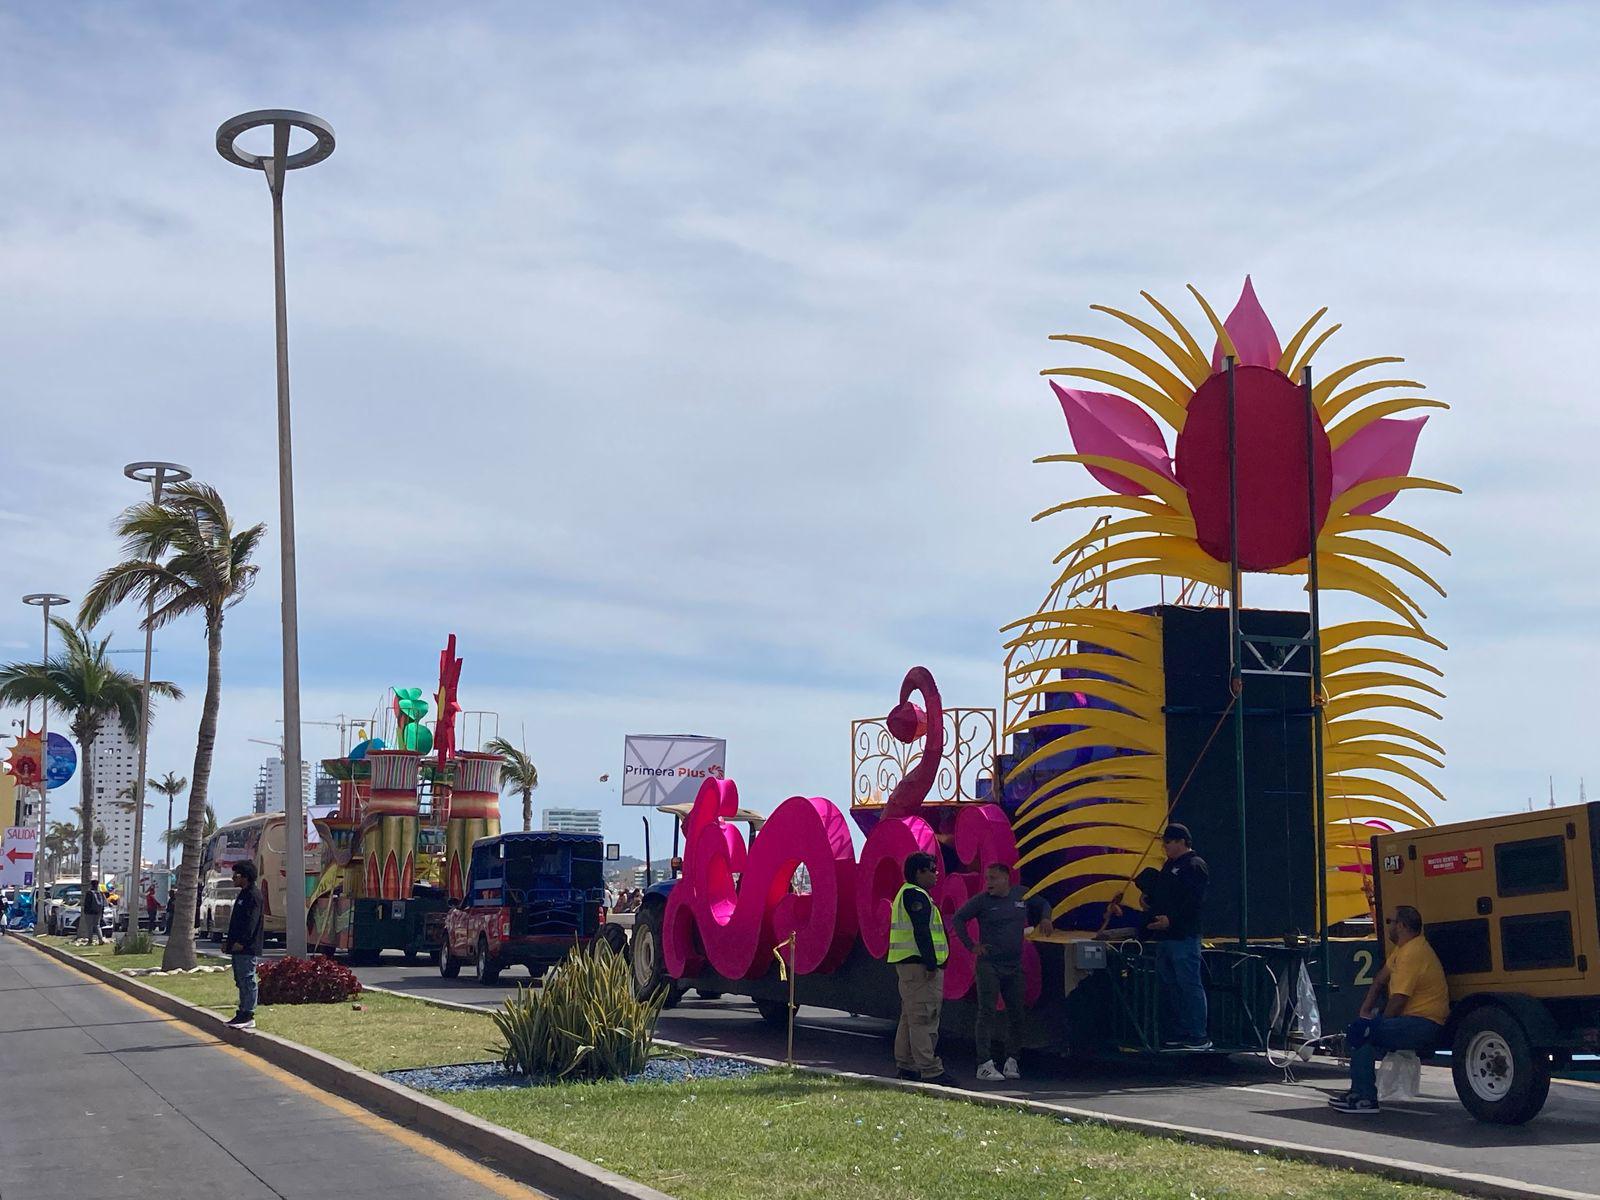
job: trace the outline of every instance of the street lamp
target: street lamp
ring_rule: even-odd
[[[137,753],[137,771],[134,787],[133,837],[128,886],[123,891],[130,897],[126,906],[130,917],[129,937],[136,931],[135,915],[141,898],[138,887],[141,877],[143,825],[147,766],[147,742],[149,719],[149,692],[152,666],[154,594],[147,601],[141,707]],[[150,485],[152,505],[159,505],[165,485],[185,482],[192,478],[191,472],[180,464],[158,461],[143,461],[127,464],[122,471],[129,480]]]
[[[47,830],[46,819],[48,784],[48,694],[41,692],[40,756],[38,785],[39,797],[39,830],[38,847],[42,849]],[[22,597],[23,603],[41,608],[43,615],[43,637],[42,662],[47,673],[49,657],[50,609],[70,603],[68,598],[59,594],[46,592],[26,594]],[[42,908],[44,860],[36,856],[34,882],[34,915],[36,932],[43,932],[44,907]]]
[[[289,110],[257,110],[226,120],[216,132],[218,154],[235,165],[264,172],[272,200],[274,247],[278,440],[282,595],[282,644],[285,740],[285,813],[287,830],[304,830],[304,813],[300,774],[301,748],[296,581],[282,195],[286,172],[320,162],[334,152],[334,131],[325,121],[311,114]],[[286,952],[303,957],[306,950],[304,863],[304,835],[286,837]],[[240,150],[236,141],[247,131],[270,126],[274,137],[271,155],[259,155]],[[312,134],[315,143],[293,155],[288,152],[293,128]]]

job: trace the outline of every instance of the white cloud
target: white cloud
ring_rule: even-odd
[[[1595,617],[1596,411],[1587,398],[1596,301],[1594,24],[1581,6],[1301,12],[1184,6],[883,7],[852,14],[617,8],[572,17],[512,5],[349,12],[288,4],[261,22],[200,6],[161,21],[123,7],[0,16],[0,101],[8,114],[7,187],[0,199],[0,338],[8,428],[0,462],[11,485],[0,540],[18,590],[57,586],[76,596],[115,550],[104,523],[130,496],[122,461],[171,456],[221,485],[240,517],[276,525],[267,194],[210,148],[220,118],[265,103],[299,105],[330,118],[341,140],[332,160],[289,180],[287,208],[307,716],[368,707],[387,683],[429,684],[444,632],[461,634],[467,704],[493,703],[542,750],[548,797],[613,765],[622,733],[650,726],[724,732],[753,795],[844,791],[847,720],[885,705],[912,661],[936,667],[952,700],[991,703],[1000,689],[997,625],[1030,610],[1074,526],[1026,518],[1089,485],[1074,469],[1027,465],[1066,439],[1037,369],[1063,360],[1047,333],[1102,328],[1089,303],[1135,304],[1141,287],[1178,302],[1189,279],[1224,303],[1248,269],[1280,326],[1331,304],[1347,355],[1398,353],[1455,409],[1430,423],[1418,467],[1466,487],[1461,499],[1407,498],[1405,514],[1453,545],[1435,627],[1450,643],[1450,813],[1488,811],[1530,780],[1595,773],[1584,718]],[[224,812],[244,804],[277,705],[274,541],[257,594],[231,617],[216,785]],[[164,716],[156,756],[187,772],[198,696]],[[198,631],[163,633],[160,670],[199,688]],[[0,608],[0,641],[32,644],[31,612]]]

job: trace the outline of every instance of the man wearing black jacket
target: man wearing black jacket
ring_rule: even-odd
[[[256,968],[264,948],[264,912],[260,893],[256,886],[257,870],[253,862],[246,860],[236,864],[233,869],[233,882],[238,891],[233,903],[225,944],[226,951],[231,955],[234,977],[239,993],[238,1012],[227,1022],[230,1026],[247,1029],[254,1028],[254,1015],[258,994]]]
[[[1162,984],[1163,1049],[1179,1051],[1209,1051],[1207,999],[1202,977],[1201,936],[1203,906],[1209,882],[1209,871],[1203,859],[1192,849],[1190,830],[1184,825],[1172,822],[1163,830],[1162,843],[1166,861],[1144,891],[1146,918],[1144,937],[1157,943],[1157,971]],[[1120,906],[1112,904],[1109,915],[1120,916]]]

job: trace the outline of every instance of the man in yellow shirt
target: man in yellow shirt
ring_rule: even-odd
[[[1378,1113],[1375,1061],[1389,1050],[1427,1050],[1438,1043],[1449,1014],[1449,998],[1445,976],[1439,959],[1423,935],[1423,923],[1417,908],[1401,905],[1387,921],[1387,935],[1395,947],[1375,977],[1364,1000],[1359,1019],[1351,1024],[1346,1034],[1351,1066],[1351,1091],[1329,1099],[1336,1111],[1360,1115]]]

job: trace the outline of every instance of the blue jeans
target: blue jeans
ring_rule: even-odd
[[[1351,1090],[1353,1098],[1377,1101],[1376,1060],[1389,1050],[1426,1050],[1434,1047],[1442,1030],[1441,1026],[1426,1018],[1411,1016],[1390,1017],[1381,1015],[1371,1018],[1359,1018],[1347,1028],[1346,1036],[1351,1066]]]
[[[246,1015],[253,1014],[257,1003],[258,995],[258,984],[256,968],[260,958],[249,954],[233,954],[231,958],[234,977],[239,994],[238,1013]]]
[[[1166,1040],[1187,1041],[1203,1041],[1207,1038],[1208,1018],[1208,1004],[1202,976],[1201,940],[1198,936],[1158,942],[1158,977],[1162,985],[1162,1023]]]

